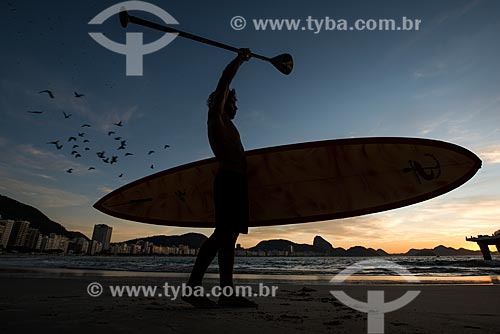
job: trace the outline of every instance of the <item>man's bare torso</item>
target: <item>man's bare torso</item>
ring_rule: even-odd
[[[214,154],[219,161],[221,170],[229,170],[246,174],[246,162],[244,150],[241,141],[239,133],[237,129],[229,117],[223,112],[216,112],[212,110],[209,110],[208,121],[208,135],[210,145]]]

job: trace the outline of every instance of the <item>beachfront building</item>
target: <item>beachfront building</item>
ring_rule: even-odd
[[[163,249],[163,254],[168,255],[178,255],[178,248],[174,246],[165,246]]]
[[[24,244],[25,247],[30,250],[34,250],[36,247],[38,240],[40,237],[40,233],[38,229],[34,228],[28,228],[28,229],[26,237]]]
[[[63,254],[67,253],[68,248],[69,244],[69,240],[67,237],[59,235],[54,233],[50,233],[49,236],[45,236],[44,235],[45,239],[42,243],[41,251],[63,253]]]
[[[2,231],[0,234],[0,248],[7,248],[11,233],[14,225],[14,221],[12,220],[0,220],[0,226],[2,227]]]
[[[119,244],[114,244],[110,246],[110,251],[111,253],[116,255],[119,254],[128,254],[129,252],[129,245],[128,245],[125,243],[117,243]]]
[[[103,246],[102,242],[93,239],[93,240],[90,241],[88,248],[88,254],[90,255],[94,255],[99,253],[103,250]]]
[[[0,248],[7,249],[12,249],[23,252],[31,251],[46,252],[54,252],[66,254],[70,245],[70,241],[67,237],[53,233],[46,235],[42,235],[38,229],[30,227],[30,222],[21,220],[10,220],[0,219]]]
[[[198,249],[191,248],[186,245],[179,245],[178,247],[174,245],[170,246],[162,246],[156,245],[151,242],[145,242],[140,240],[135,244],[118,243],[110,245],[110,253],[116,255],[170,255],[168,256],[177,255],[185,255],[194,256],[198,254]]]
[[[10,236],[8,242],[8,247],[23,247],[27,236],[28,230],[30,223],[27,221],[24,221],[18,220],[14,222]]]
[[[109,250],[110,246],[110,242],[112,233],[112,227],[109,226],[104,224],[96,224],[93,231],[92,240],[98,241],[103,244],[102,245],[102,250],[105,251]]]
[[[152,245],[151,250],[152,250],[151,253],[154,254],[163,254],[163,248],[162,246]]]
[[[87,254],[89,249],[89,246],[90,244],[88,240],[84,238],[76,238],[74,241],[74,248],[73,250],[75,254]]]

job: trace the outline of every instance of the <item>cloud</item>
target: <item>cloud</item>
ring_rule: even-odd
[[[500,164],[500,145],[493,145],[479,150],[478,156],[480,156],[484,163],[487,164]]]
[[[413,76],[416,80],[417,79],[440,76],[446,73],[446,71],[447,65],[443,62],[438,62],[433,64],[426,68],[424,68],[414,71]]]
[[[84,174],[88,172],[87,167],[69,159],[62,154],[48,151],[48,150],[37,148],[30,144],[23,144],[18,145],[5,156],[3,157],[3,161],[17,170],[20,170],[20,167],[38,170],[51,171],[65,171],[70,168],[73,168],[75,174]]]
[[[496,107],[500,102],[500,94],[498,95],[493,96],[480,100],[478,104],[479,104],[476,111],[481,113],[487,111],[492,111],[496,113],[498,116],[498,108],[493,108]]]
[[[425,123],[420,125],[420,130],[417,131],[421,135],[427,135],[430,133],[439,131],[441,128],[446,127],[446,125],[450,123],[453,119],[453,114],[449,112],[443,114],[436,118],[431,120],[426,120]]]
[[[256,127],[263,128],[267,128],[276,129],[280,127],[278,123],[275,122],[270,119],[269,115],[262,111],[256,110],[249,110],[244,112],[243,112],[237,116],[236,122],[241,124],[241,128],[245,128],[252,129]]]
[[[22,202],[29,203],[41,208],[61,208],[79,206],[89,203],[89,199],[82,195],[76,194],[56,188],[39,185],[6,177],[2,174],[2,184],[0,185],[0,189],[8,195]]]
[[[118,123],[120,121],[126,123],[133,119],[142,117],[142,113],[138,113],[139,107],[136,105],[126,107],[99,101],[88,102],[89,97],[87,96],[77,99],[69,92],[65,94],[58,95],[51,103],[51,107],[70,114],[76,114],[85,118],[97,128],[104,132],[112,128],[114,123]]]
[[[56,178],[45,174],[38,173],[34,173],[26,172],[26,174],[37,177],[48,180],[55,181],[56,181]]]
[[[139,106],[135,105],[131,106],[126,106],[120,105],[115,102],[111,104],[105,100],[100,100],[92,99],[92,94],[88,92],[84,92],[86,96],[82,98],[75,98],[72,90],[68,91],[65,84],[62,83],[56,86],[61,89],[54,88],[54,94],[57,94],[56,98],[49,103],[51,107],[67,113],[79,115],[89,120],[90,123],[102,131],[106,131],[113,127],[113,124],[121,121],[126,123],[133,119],[142,117],[142,113],[138,113]],[[66,92],[60,94],[57,92]]]
[[[414,47],[419,42],[427,39],[428,35],[432,34],[435,30],[440,29],[442,25],[447,23],[451,21],[458,20],[476,7],[484,1],[481,0],[473,0],[475,1],[470,1],[463,5],[460,5],[452,9],[439,13],[433,18],[425,22],[419,32],[415,34],[413,38],[407,40],[404,45],[400,46],[400,51],[408,50]]]
[[[300,243],[312,244],[313,238],[318,234],[337,247],[347,248],[358,245],[376,248],[382,248],[390,252],[405,252],[412,247],[434,247],[440,244],[456,247],[462,247],[469,244],[464,243],[464,236],[474,234],[490,234],[497,229],[500,207],[496,196],[485,196],[453,197],[448,195],[406,207],[364,216],[321,222],[267,227],[251,228],[249,235],[242,235],[239,240],[243,247],[249,248],[257,244],[260,240],[277,239],[285,239]]]
[[[484,1],[480,0],[475,0],[473,1],[468,1],[465,5],[457,7],[451,10],[447,11],[436,17],[434,21],[433,22],[436,26],[441,25],[447,21],[460,19],[461,17],[465,15],[477,6],[482,2]]]
[[[139,110],[138,106],[132,106],[125,109],[120,108],[116,107],[111,107],[110,111],[96,115],[92,114],[91,121],[99,127],[103,131],[107,131],[116,126],[112,125],[121,121],[125,124],[134,118],[138,118],[142,116],[142,114],[137,114],[138,109]]]
[[[105,194],[107,194],[113,191],[115,189],[108,188],[110,187],[101,186],[97,189],[100,191]]]
[[[35,108],[48,111],[61,113],[63,111],[68,114],[77,115],[87,120],[98,129],[104,132],[113,127],[113,123],[117,123],[121,120],[125,123],[143,116],[138,105],[127,106],[115,101],[112,103],[105,99],[100,100],[92,98],[92,92],[80,92],[86,95],[82,98],[74,98],[73,89],[68,89],[71,85],[61,78],[55,83],[51,85],[50,89],[55,95],[55,99],[50,99],[43,95],[39,95],[40,88],[30,87],[26,87],[26,83],[22,84],[11,78],[7,79],[3,78],[0,82],[0,90],[4,98],[0,102],[2,112],[18,117],[26,117],[25,113],[19,113],[19,110],[23,110],[29,108]],[[45,76],[50,76],[52,74],[46,73]],[[40,74],[40,78],[44,76]]]

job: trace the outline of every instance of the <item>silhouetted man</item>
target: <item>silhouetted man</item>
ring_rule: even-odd
[[[208,134],[210,145],[215,156],[219,162],[219,168],[214,180],[214,200],[216,227],[213,233],[200,248],[198,256],[187,284],[192,287],[201,286],[203,276],[212,261],[218,253],[220,284],[221,288],[229,286],[233,287],[233,271],[235,246],[239,233],[248,233],[248,195],[246,173],[246,162],[245,155],[238,131],[232,121],[237,111],[235,90],[229,88],[232,81],[242,63],[250,59],[250,50],[242,48],[238,55],[224,70],[215,91],[208,97],[207,104],[209,108],[208,115]],[[233,295],[229,297],[220,295],[218,304],[222,306],[243,307],[256,307],[255,303],[244,298]],[[212,307],[216,304],[207,297],[195,297],[182,298],[196,307]]]

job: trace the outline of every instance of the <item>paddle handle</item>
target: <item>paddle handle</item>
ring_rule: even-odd
[[[174,28],[159,24],[146,20],[140,18],[127,13],[129,22],[151,28],[153,29],[170,33],[177,33],[179,36],[197,41],[206,44],[222,48],[231,51],[238,53],[242,53],[240,49],[232,46],[202,37],[178,30]],[[271,61],[271,59],[267,57],[254,53],[250,53],[250,56],[256,58],[266,61]]]

